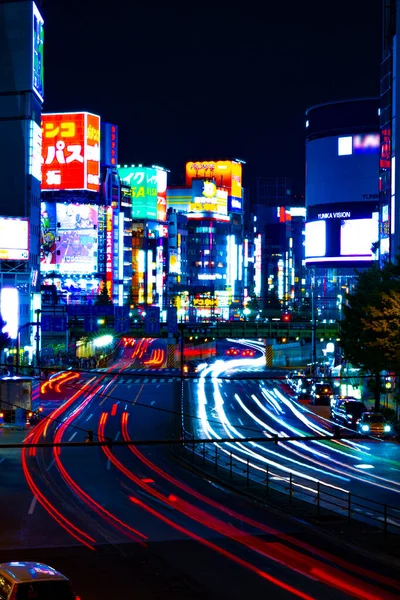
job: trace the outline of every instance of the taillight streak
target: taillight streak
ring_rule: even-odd
[[[364,577],[371,578],[372,575],[370,571],[350,564],[343,560],[311,546],[287,535],[264,525],[244,515],[238,513],[218,503],[196,491],[167,473],[153,463],[135,447],[129,444],[128,449],[142,462],[160,476],[169,482],[200,501],[211,506],[216,509],[265,533],[269,535],[273,535],[283,541],[290,543],[290,544],[344,568],[349,571],[353,571]],[[122,436],[125,441],[130,440],[128,425],[129,412],[123,412],[121,419],[121,426]],[[375,581],[388,585],[395,589],[400,589],[400,584],[374,572],[373,576]],[[284,546],[279,544],[281,550],[284,552]]]

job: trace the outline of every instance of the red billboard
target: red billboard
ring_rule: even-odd
[[[100,187],[100,117],[90,113],[83,112],[79,113],[42,114],[42,177],[41,190],[88,190],[98,192]]]

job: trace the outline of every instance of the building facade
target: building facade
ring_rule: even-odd
[[[340,310],[342,298],[355,282],[355,269],[369,268],[379,258],[379,200],[378,181],[380,140],[379,125],[379,98],[369,98],[322,104],[311,108],[306,113],[306,200],[307,216],[305,242],[305,262],[309,276],[308,286],[312,286],[319,318],[336,319]]]

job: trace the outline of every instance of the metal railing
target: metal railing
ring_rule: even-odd
[[[317,480],[289,472],[283,474],[278,472],[276,468],[266,464],[252,464],[249,458],[239,458],[217,441],[200,444],[191,443],[193,436],[185,430],[184,435],[185,442],[184,449],[187,460],[207,473],[222,478],[230,484],[249,489],[261,500],[269,501],[273,493],[285,494],[290,505],[307,503],[307,507],[317,517],[327,512],[334,513],[347,522],[357,520],[376,527],[384,532],[385,536],[389,533],[400,535],[400,509],[390,505],[366,498],[354,493]]]

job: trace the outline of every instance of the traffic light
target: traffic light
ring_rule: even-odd
[[[291,314],[287,313],[285,313],[281,315],[281,320],[285,322],[290,322],[291,320]]]

